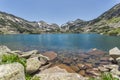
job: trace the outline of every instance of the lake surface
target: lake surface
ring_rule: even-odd
[[[116,47],[120,48],[120,37],[110,36],[101,35],[97,34],[48,34],[32,35],[22,34],[19,34],[15,35],[0,35],[0,45],[5,45],[12,49],[13,50],[22,50],[24,51],[36,49],[42,51],[62,51],[66,50],[71,51],[79,51],[84,50],[82,51],[87,51],[91,49],[96,48],[102,50],[107,51],[112,48],[115,47]]]

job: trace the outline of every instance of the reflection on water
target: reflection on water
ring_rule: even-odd
[[[15,35],[0,35],[0,45],[5,45],[9,47],[14,50],[25,50],[23,51],[28,50],[37,49],[41,51],[51,50],[56,51],[63,51],[61,50],[66,51],[64,50],[72,51],[76,51],[85,50],[85,51],[89,50],[93,48],[97,48],[102,50],[107,51],[112,48],[116,46],[120,48],[120,37],[111,36],[107,36],[95,34],[48,34],[32,35],[22,34],[19,34]]]

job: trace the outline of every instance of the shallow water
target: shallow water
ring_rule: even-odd
[[[25,51],[30,50],[37,49],[41,51],[51,51],[49,50],[56,51],[74,51],[78,52],[82,50],[83,51],[87,51],[91,49],[96,48],[102,50],[107,51],[112,48],[115,47],[116,47],[120,48],[120,37],[110,36],[95,34],[44,34],[34,35],[22,34],[18,34],[16,35],[0,35],[0,45],[5,45],[12,49],[13,50],[20,50]]]

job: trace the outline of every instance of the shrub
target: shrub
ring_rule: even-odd
[[[31,80],[32,76],[26,73],[25,75],[25,79],[27,80]]]
[[[35,76],[33,77],[29,74],[26,73],[25,75],[25,79],[28,80],[40,80],[39,77]]]
[[[24,58],[19,58],[18,55],[12,54],[6,54],[2,56],[2,62],[1,60],[0,64],[6,64],[10,63],[17,62],[21,63],[25,68],[26,66],[26,59]]]
[[[88,79],[90,80],[120,80],[118,79],[113,77],[111,73],[105,73],[101,74],[101,75],[99,79],[93,78]]]

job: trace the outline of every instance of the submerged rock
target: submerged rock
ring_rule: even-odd
[[[95,49],[91,50],[86,54],[88,54],[94,56],[99,56],[97,55],[102,56],[107,52],[105,52],[101,50]]]
[[[77,73],[83,76],[85,76],[86,75],[85,70],[81,70]]]
[[[12,64],[8,64],[0,65],[0,80],[25,80],[24,67],[19,63],[10,63]]]
[[[57,64],[59,65],[55,65],[57,66],[61,68],[61,69],[65,69],[67,72],[71,73],[75,73],[75,72],[71,67],[64,64]]]
[[[57,58],[57,53],[56,53],[52,51],[49,51],[42,54],[47,57],[48,57],[50,61],[51,61]]]

